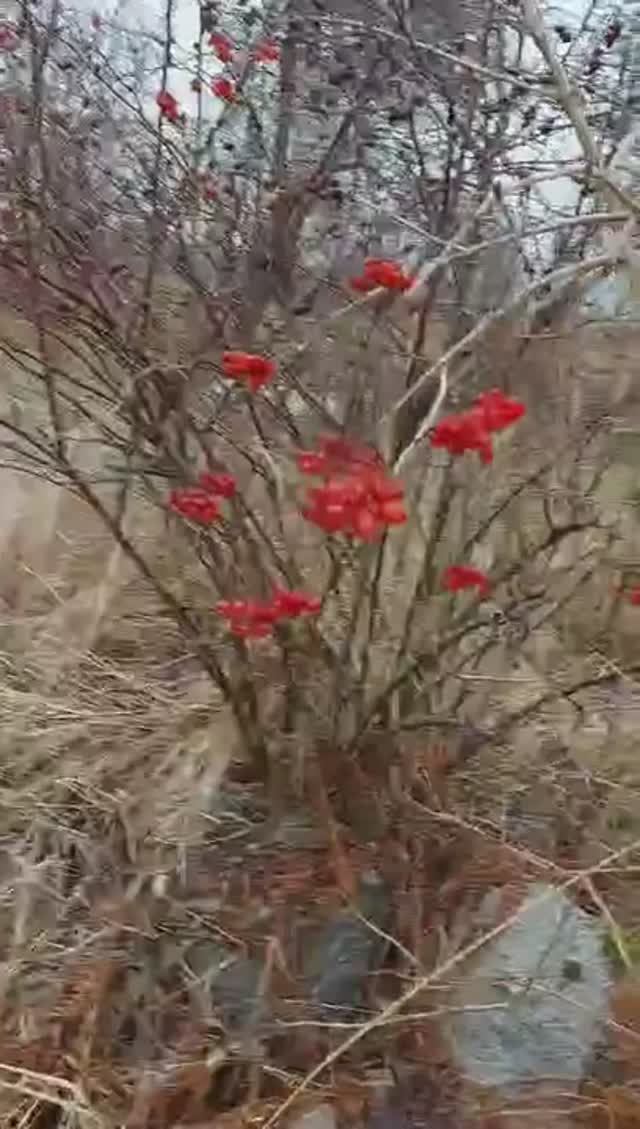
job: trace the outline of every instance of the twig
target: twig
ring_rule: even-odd
[[[514,313],[543,287],[561,286],[580,277],[613,265],[620,260],[620,256],[615,257],[610,254],[601,254],[583,262],[563,267],[540,279],[535,280],[521,290],[512,300],[507,302],[497,310],[488,312],[466,335],[457,341],[429,368],[412,385],[396,402],[383,419],[381,428],[388,428],[390,423],[404,406],[443,368],[507,316]]]
[[[418,430],[413,439],[397,459],[394,465],[394,473],[401,473],[419,444],[434,425],[448,393],[448,368],[444,364],[440,370],[438,391],[427,415],[420,425]]]
[[[584,885],[593,901],[598,907],[608,925],[613,943],[622,963],[627,971],[631,971],[634,966],[624,939],[623,934],[608,905],[597,889],[591,878],[587,876],[584,880]]]
[[[566,69],[558,57],[546,28],[540,7],[537,0],[522,0],[523,13],[531,35],[550,70],[553,77],[559,100],[574,128],[592,176],[604,184],[611,203],[617,200],[623,202],[629,209],[632,216],[640,216],[640,204],[614,181],[605,167],[602,155],[587,121],[583,102],[578,88],[570,82]]]

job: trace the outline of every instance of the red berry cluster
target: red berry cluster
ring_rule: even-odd
[[[233,45],[231,40],[225,34],[213,32],[209,37],[208,43],[220,61],[226,64],[233,62]]]
[[[216,606],[217,613],[227,621],[232,634],[241,638],[263,638],[272,634],[274,627],[277,623],[306,616],[319,614],[322,600],[303,591],[286,589],[275,586],[271,599],[267,601],[245,600],[221,601]]]
[[[220,76],[212,80],[211,87],[212,93],[223,100],[229,103],[235,101],[237,94],[237,89],[235,83],[227,77]]]
[[[222,32],[214,32],[209,37],[209,45],[219,60],[226,65],[232,64],[234,60],[235,48],[231,39]],[[211,85],[212,93],[227,103],[233,103],[238,98],[238,88],[233,78],[226,75],[219,75],[212,80]],[[254,62],[267,64],[277,62],[280,56],[280,47],[274,40],[265,39],[257,43],[251,52],[251,57]]]
[[[222,365],[223,372],[226,377],[243,383],[249,387],[252,392],[256,392],[263,386],[272,380],[276,372],[275,362],[260,355],[237,351],[228,351],[223,354]]]
[[[451,592],[456,592],[476,587],[482,595],[486,595],[490,591],[491,585],[490,581],[486,574],[480,570],[470,566],[460,565],[453,565],[445,569],[442,578],[442,584],[445,589]]]
[[[1,20],[0,25],[0,51],[5,52],[13,52],[18,48],[20,40],[16,25]]]
[[[175,124],[181,120],[181,116],[178,102],[174,96],[166,90],[161,90],[156,97],[156,103],[163,117]]]
[[[525,415],[526,409],[524,404],[513,398],[508,397],[498,389],[494,389],[479,396],[470,409],[464,412],[446,416],[436,425],[431,433],[431,446],[444,448],[454,455],[460,455],[467,451],[477,451],[482,461],[490,464],[493,459],[493,449],[491,435],[508,427]]]
[[[220,512],[220,499],[231,499],[236,494],[236,482],[232,475],[223,473],[205,472],[199,478],[196,486],[172,490],[169,499],[169,507],[175,512],[200,524],[209,525],[218,519]]]
[[[214,203],[218,198],[218,190],[215,183],[211,177],[202,178],[201,187],[202,198],[208,203]]]
[[[414,281],[412,277],[406,274],[398,264],[391,260],[370,258],[365,261],[363,274],[350,280],[351,289],[366,293],[378,288],[382,288],[393,291],[405,291],[410,288]]]
[[[232,40],[222,32],[211,32],[208,41],[209,45],[219,60],[226,65],[233,63],[235,50]],[[235,102],[237,95],[237,88],[233,79],[225,75],[221,75],[214,78],[211,83],[211,90],[214,95],[229,103]]]
[[[268,64],[277,62],[280,57],[280,48],[277,42],[266,39],[257,43],[252,52],[252,56],[255,62]]]
[[[304,474],[324,478],[323,485],[309,488],[303,516],[328,533],[341,532],[358,539],[368,541],[377,539],[386,527],[406,523],[407,515],[403,502],[404,486],[387,473],[379,455],[367,447],[339,438],[325,437],[320,440],[317,450],[299,453],[297,460],[299,470]]]

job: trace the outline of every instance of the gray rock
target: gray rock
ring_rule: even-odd
[[[294,1119],[290,1123],[290,1129],[335,1129],[336,1125],[336,1120],[335,1113],[332,1106],[327,1103],[324,1103],[306,1111]]]
[[[266,1005],[264,997],[259,990],[262,974],[262,966],[254,960],[241,958],[222,972],[213,982],[211,986],[212,1000],[218,1009],[225,1028],[235,1035],[243,1034],[257,1029],[266,1017]]]
[[[287,812],[272,835],[273,841],[296,849],[300,848],[305,849],[318,848],[326,846],[327,840],[327,832],[315,822],[312,814],[304,811]]]
[[[235,1037],[254,1031],[266,1017],[266,1002],[260,990],[262,967],[257,961],[236,953],[214,941],[201,941],[193,945],[187,953],[187,962],[193,972],[208,990],[210,1000],[225,1029]]]
[[[305,978],[312,998],[331,1018],[342,1019],[363,1005],[367,977],[382,961],[386,947],[385,939],[368,925],[367,920],[383,931],[388,924],[390,911],[389,893],[384,883],[376,873],[363,875],[356,904],[357,913],[348,911],[323,929],[311,949],[309,958],[305,963]]]
[[[455,1008],[470,1009],[454,1013],[450,1022],[453,1049],[461,1069],[475,1082],[500,1088],[506,1095],[513,1096],[525,1084],[548,1081],[561,1082],[566,1087],[579,1085],[601,1035],[608,1013],[610,971],[603,947],[603,932],[600,924],[575,906],[566,895],[550,886],[538,884],[531,886],[517,921],[483,951],[455,990],[452,1002]],[[500,1005],[494,1010],[488,1010],[486,1005]]]

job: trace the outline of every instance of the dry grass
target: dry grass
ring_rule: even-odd
[[[614,539],[605,524],[589,541],[567,542],[526,579],[553,584],[554,611],[525,641],[506,635],[459,667],[460,652],[443,659],[441,684],[424,711],[464,719],[467,728],[374,727],[362,756],[345,762],[327,745],[311,802],[302,784],[305,746],[289,751],[285,810],[274,813],[264,786],[248,769],[230,710],[203,674],[196,653],[129,561],[83,504],[51,484],[3,471],[4,513],[1,540],[0,828],[1,940],[0,1124],[19,1129],[171,1129],[175,1126],[250,1125],[273,1116],[305,1078],[306,1100],[317,1091],[335,1102],[347,1124],[359,1125],[373,1102],[367,1085],[382,1059],[405,1065],[417,1120],[436,1104],[442,1117],[487,1126],[554,1121],[558,1094],[530,1097],[526,1110],[505,1110],[496,1097],[460,1087],[442,1033],[450,973],[477,936],[474,916],[486,893],[497,886],[510,914],[531,878],[570,883],[580,901],[610,922],[618,963],[627,966],[617,988],[606,1079],[595,1076],[556,1119],[632,1129],[640,1114],[636,1098],[638,1009],[633,934],[640,910],[636,869],[640,814],[635,729],[639,694],[632,676],[570,696],[560,688],[633,661],[639,611],[612,598],[610,573],[635,560],[637,533],[632,507],[617,521],[627,473],[618,465],[590,501],[617,525]],[[308,1015],[300,969],[310,926],[334,915],[360,874],[373,867],[393,886],[393,946],[368,1002],[386,1016],[358,1032],[293,1027]],[[514,498],[479,550],[477,562],[492,570],[545,532],[545,500],[551,492],[569,512],[580,483],[590,485],[603,451],[597,443],[578,464],[569,450],[528,494]],[[534,431],[549,419],[546,391],[528,433],[501,446],[490,490],[474,500],[474,473],[462,468],[434,564],[437,571],[541,454]],[[203,571],[159,509],[133,496],[127,521],[146,560],[189,607],[206,609],[211,601]],[[273,1024],[242,1039],[207,986],[216,944],[258,963],[257,995],[268,1001]],[[421,500],[422,531],[390,558],[379,587],[392,636],[416,582],[423,541],[437,516],[443,482],[435,481]],[[553,356],[569,386],[569,370],[607,371],[605,345],[575,341]],[[426,637],[446,623],[447,604],[434,600],[415,627]],[[564,606],[577,564],[591,555],[600,567]],[[304,576],[322,577],[313,542],[297,546]],[[370,658],[369,677],[384,685],[389,637]],[[408,980],[416,997],[411,1018],[396,1013]],[[330,709],[330,689],[317,685],[317,715]],[[494,740],[473,744],[472,726],[494,729]],[[271,693],[268,664],[256,672],[264,698]],[[633,350],[616,343],[619,373]],[[549,377],[543,342],[535,371]],[[634,414],[619,394],[615,412]],[[414,1081],[427,1071],[430,1095]],[[348,577],[338,598],[349,607]],[[312,1085],[307,1073],[325,1062]],[[214,632],[204,613],[202,631]]]

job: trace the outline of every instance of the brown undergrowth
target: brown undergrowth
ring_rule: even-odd
[[[38,889],[38,866],[51,867],[51,854],[34,859],[21,937],[16,934],[5,972],[0,1051],[3,1125],[42,1129],[67,1125],[162,1129],[180,1126],[251,1126],[273,1116],[289,1093],[354,1028],[314,1021],[302,974],[305,950],[318,927],[341,912],[361,874],[376,870],[392,889],[392,915],[384,964],[366,986],[366,1009],[371,1015],[399,996],[416,976],[428,975],[480,936],[477,910],[488,891],[498,890],[498,921],[513,915],[530,881],[573,882],[576,900],[590,913],[624,919],[624,890],[634,879],[623,867],[587,876],[590,862],[577,841],[552,858],[505,839],[484,817],[475,822],[459,798],[462,776],[471,770],[451,746],[429,743],[420,751],[390,756],[385,778],[373,761],[357,768],[357,789],[371,799],[383,830],[370,838],[345,805],[346,792],[325,762],[320,820],[271,835],[266,795],[242,764],[231,762],[220,802],[207,831],[178,854],[144,849],[132,869],[124,830],[102,828],[106,846],[101,873],[87,873],[86,859],[78,850],[58,859],[65,907],[54,929],[37,929],[46,899]],[[404,1010],[359,1041],[299,1099],[297,1112],[330,1100],[342,1126],[357,1126],[380,1115],[380,1079],[395,1078],[383,1116],[424,1124],[501,1125],[526,1114],[527,1122],[629,1127],[639,1119],[635,1085],[640,1060],[640,996],[634,967],[623,969],[615,990],[607,1045],[579,1095],[531,1094],[520,1110],[464,1084],[452,1062],[442,1027],[450,976],[439,977]],[[260,1014],[240,1032],[228,1000],[213,1002],[207,983],[207,949],[223,944],[232,959],[255,961]]]

